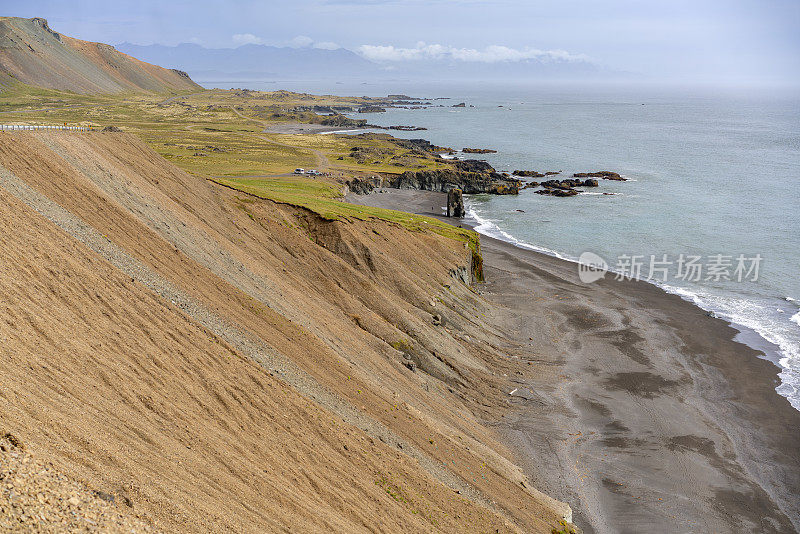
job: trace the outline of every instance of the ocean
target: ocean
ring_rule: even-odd
[[[761,350],[781,368],[778,391],[800,411],[800,175],[800,97],[793,93],[760,89],[719,90],[581,84],[530,86],[496,84],[405,87],[401,84],[316,86],[280,83],[280,88],[337,94],[382,95],[401,92],[414,97],[450,97],[432,103],[445,106],[418,110],[390,109],[384,114],[353,115],[379,125],[411,125],[425,127],[427,131],[390,133],[399,137],[423,137],[441,146],[495,149],[497,154],[461,155],[457,157],[485,159],[499,171],[528,170],[562,172],[553,178],[565,179],[575,172],[608,170],[620,173],[627,182],[600,180],[600,186],[575,197],[561,198],[538,195],[530,188],[515,196],[472,195],[468,199],[468,213],[477,223],[478,232],[573,261],[588,251],[605,260],[611,271],[605,276],[638,275],[730,322],[741,331],[740,340]],[[246,87],[275,90],[276,84],[260,86],[250,83]],[[468,107],[450,107],[462,101]]]

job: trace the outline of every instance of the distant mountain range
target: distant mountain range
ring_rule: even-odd
[[[205,80],[214,78],[227,79],[267,79],[279,77],[310,79],[368,77],[381,73],[380,66],[351,51],[341,48],[333,50],[312,48],[296,48],[249,44],[234,48],[209,49],[198,45],[185,43],[176,46],[152,45],[139,45],[123,43],[116,46],[119,50],[147,61],[179,68],[188,72],[194,79]]]
[[[83,93],[109,93],[131,91],[144,91],[161,92],[199,88],[185,72],[167,69],[144,62],[124,54],[107,44],[84,41],[65,36],[52,30],[44,18],[34,18],[0,17],[0,83],[7,83],[13,80],[39,87]]]
[[[528,59],[519,61],[473,62],[447,59],[377,62],[371,61],[352,51],[342,48],[333,50],[313,48],[297,48],[250,44],[234,48],[213,49],[186,43],[175,46],[153,45],[138,45],[123,43],[116,46],[119,50],[147,61],[185,70],[198,81],[253,80],[263,81],[288,79],[303,80],[376,80],[387,79],[430,80],[507,79],[539,80],[599,78],[610,74],[589,61],[569,61]]]

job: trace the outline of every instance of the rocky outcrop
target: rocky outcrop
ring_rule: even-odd
[[[576,187],[597,187],[600,183],[595,179],[588,179],[584,180],[572,179],[566,179],[564,180],[548,180],[541,183],[543,187],[559,189],[568,189]]]
[[[579,173],[574,173],[572,177],[580,178],[584,178],[591,177],[600,178],[608,180],[623,181],[627,180],[619,174],[615,172],[609,171],[595,171],[597,172]]]
[[[521,182],[515,179],[506,177],[495,172],[467,172],[456,169],[441,169],[415,172],[409,171],[388,179],[387,187],[401,189],[415,189],[432,191],[447,192],[456,188],[461,189],[463,193],[468,194],[486,193],[491,194],[518,194]]]
[[[546,176],[546,174],[531,170],[514,170],[512,174],[516,176],[536,178],[540,178]]]
[[[495,173],[495,169],[487,162],[480,160],[471,160],[457,160],[454,164],[457,169],[464,172],[494,173]]]
[[[465,213],[465,208],[463,200],[463,195],[461,189],[456,188],[448,191],[447,206],[447,217],[464,217]]]
[[[331,115],[322,117],[314,122],[325,126],[346,127],[363,127],[367,126],[367,120],[363,119],[353,119],[338,113],[335,113]]]
[[[466,104],[463,102],[453,105],[452,106],[452,107],[457,108],[462,108],[466,107]]]
[[[553,196],[560,197],[564,197],[575,196],[579,194],[579,191],[572,189],[567,188],[565,189],[546,188],[535,191],[536,194]]]
[[[361,113],[377,113],[386,112],[386,109],[382,107],[373,105],[366,105],[359,108],[358,107],[358,112]]]
[[[372,193],[371,192],[375,189],[375,185],[372,181],[356,177],[351,180],[346,182],[345,183],[349,191],[359,195]]]
[[[462,151],[464,153],[472,154],[470,153],[480,154],[497,153],[497,150],[490,149],[472,148],[463,148]]]

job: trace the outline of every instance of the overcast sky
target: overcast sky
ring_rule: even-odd
[[[74,37],[116,44],[125,41],[138,44],[194,42],[208,47],[234,47],[248,42],[287,46],[345,47],[378,61],[417,61],[446,56],[461,61],[510,61],[531,57],[593,62],[610,69],[640,73],[652,79],[678,81],[793,82],[800,80],[800,0],[569,0],[547,1],[521,0],[380,0],[204,1],[35,0],[0,0],[3,15],[47,18],[52,28]]]

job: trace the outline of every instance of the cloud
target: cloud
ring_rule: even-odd
[[[289,46],[300,48],[309,47],[314,44],[314,40],[308,36],[302,35],[298,35],[289,41]]]
[[[334,50],[341,48],[340,44],[330,41],[316,41],[312,38],[304,35],[299,35],[290,40],[279,43],[273,43],[277,46],[288,46],[294,48],[308,48],[312,47],[317,49]],[[269,43],[265,39],[250,33],[245,33],[241,34],[233,34],[232,39],[236,46],[240,46],[250,44],[264,45]]]
[[[579,61],[590,61],[589,57],[583,54],[573,54],[564,50],[544,50],[529,48],[518,49],[497,45],[493,45],[480,49],[460,48],[438,44],[428,44],[420,42],[413,48],[402,48],[389,45],[362,45],[358,47],[357,52],[367,59],[380,62],[412,61],[427,60],[453,60],[467,62],[495,63],[502,62],[515,62],[533,59],[545,62],[551,62],[564,61],[568,62]]]
[[[264,43],[263,39],[250,33],[243,34],[235,34],[231,37],[235,44],[239,45],[252,44],[262,44]]]
[[[335,50],[341,48],[341,46],[334,42],[327,41],[323,42],[315,42],[313,45],[314,48],[320,49],[331,50]]]

